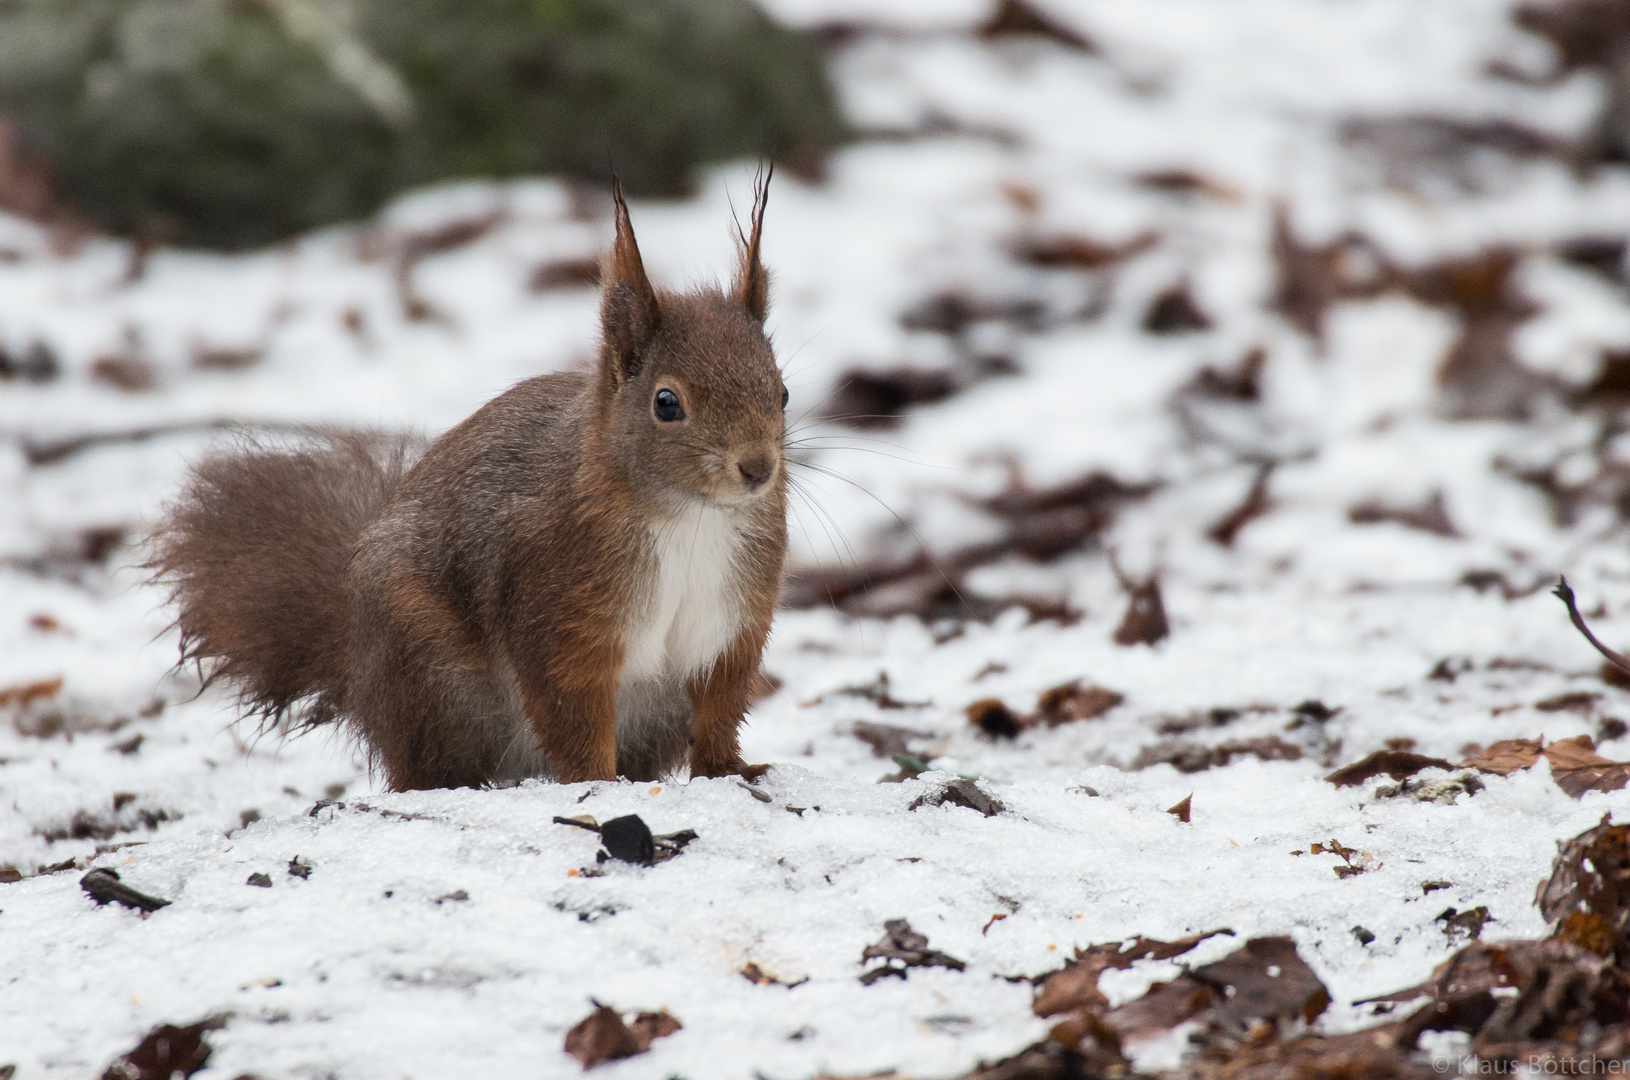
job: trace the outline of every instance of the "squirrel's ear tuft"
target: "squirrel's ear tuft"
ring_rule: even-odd
[[[734,297],[754,320],[761,324],[765,321],[768,307],[769,289],[768,274],[761,262],[761,241],[763,218],[773,167],[773,161],[767,169],[761,169],[755,180],[750,234],[744,234],[738,229],[741,251],[741,264],[733,290]]]
[[[658,328],[660,311],[656,296],[644,269],[632,228],[628,210],[618,178],[613,175],[612,189],[615,211],[615,240],[609,270],[606,274],[601,311],[602,333],[602,363],[616,386],[638,375],[645,350]]]

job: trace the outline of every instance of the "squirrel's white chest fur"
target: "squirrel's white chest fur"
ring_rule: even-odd
[[[654,560],[625,630],[623,667],[620,680],[623,685],[645,680],[685,678],[707,667],[729,646],[739,628],[741,607],[734,566],[741,540],[736,513],[708,505],[688,509],[651,530]]]

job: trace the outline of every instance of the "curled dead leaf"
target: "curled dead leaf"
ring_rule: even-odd
[[[587,1069],[608,1061],[618,1060],[646,1052],[655,1038],[665,1036],[681,1029],[682,1024],[665,1011],[639,1013],[632,1023],[625,1024],[622,1015],[616,1010],[596,1002],[594,1012],[569,1030],[563,1049]]]
[[[1542,754],[1550,764],[1553,777],[1558,785],[1571,796],[1579,798],[1588,791],[1610,792],[1623,789],[1630,780],[1630,762],[1614,762],[1595,753],[1594,743],[1590,736],[1582,735],[1557,741],[1544,748]]]
[[[1396,781],[1400,781],[1426,768],[1437,768],[1452,771],[1455,767],[1447,760],[1402,750],[1386,749],[1374,752],[1358,761],[1336,770],[1326,776],[1326,780],[1338,787],[1356,786],[1378,775],[1385,774]]]

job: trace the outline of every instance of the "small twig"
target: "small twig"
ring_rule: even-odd
[[[1566,606],[1571,622],[1587,641],[1611,663],[1622,671],[1630,673],[1630,658],[1604,645],[1591,631],[1578,609],[1573,591],[1566,581],[1565,577],[1559,576],[1559,582],[1553,592]]]

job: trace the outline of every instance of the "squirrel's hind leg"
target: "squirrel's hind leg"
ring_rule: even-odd
[[[453,605],[421,575],[407,569],[370,576],[367,557],[355,566],[355,673],[346,704],[350,720],[393,790],[478,786],[515,770],[513,729],[523,721],[513,701],[496,687],[483,652],[471,638]]]

